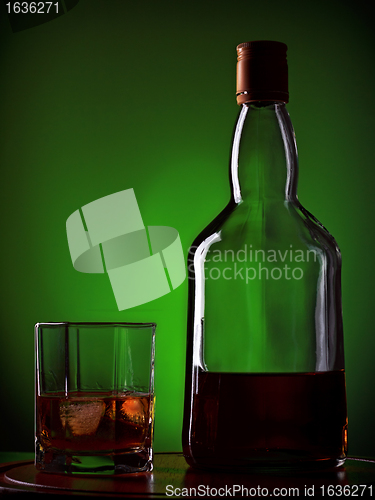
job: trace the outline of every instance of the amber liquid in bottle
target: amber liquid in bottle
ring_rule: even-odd
[[[321,466],[337,465],[337,457],[346,458],[347,432],[345,377],[344,371],[311,373],[253,374],[202,372],[198,376],[198,393],[193,399],[191,430],[191,443],[184,442],[184,453],[190,465],[209,467],[250,467],[254,461],[260,466],[277,467],[281,462],[284,468],[289,465],[294,468],[313,462],[321,462]]]

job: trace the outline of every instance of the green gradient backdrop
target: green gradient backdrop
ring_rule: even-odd
[[[375,341],[372,319],[374,276],[373,188],[374,184],[374,11],[364,3],[334,0],[241,2],[241,7],[231,1],[175,1],[81,0],[70,12],[48,23],[13,34],[1,4],[0,39],[1,60],[0,101],[1,231],[0,450],[33,450],[33,324],[38,321],[157,321],[156,404],[155,451],[179,451],[182,420],[187,283],[156,301],[119,313],[107,276],[82,274],[73,270],[64,227],[67,217],[82,205],[123,189],[134,188],[145,224],[173,226],[179,231],[185,254],[194,237],[224,206],[230,196],[227,171],[231,136],[238,109],[235,102],[236,44],[249,40],[270,39],[286,42],[289,48],[290,112],[295,127],[300,157],[299,199],[335,235],[343,254],[343,299],[349,414],[350,454],[374,456],[374,363]]]

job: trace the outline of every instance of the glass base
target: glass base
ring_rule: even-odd
[[[44,450],[43,447],[36,445],[35,466],[39,471],[58,474],[83,474],[108,475],[115,475],[151,471],[153,468],[153,454],[152,449],[134,450],[121,453],[121,452],[101,454],[70,453],[59,450]]]

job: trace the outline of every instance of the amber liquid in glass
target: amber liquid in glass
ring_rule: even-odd
[[[151,435],[150,428],[152,424],[151,411],[153,397],[149,394],[128,392],[120,395],[113,395],[109,393],[81,393],[69,393],[68,397],[61,393],[56,393],[37,396],[37,432],[40,437],[40,443],[45,453],[63,450],[67,453],[82,454],[95,452],[122,453],[151,446]]]
[[[185,413],[184,432],[184,454],[189,465],[203,467],[236,468],[240,467],[291,468],[313,466],[339,465],[345,459],[347,452],[347,417],[345,379],[344,371],[310,373],[255,374],[201,372],[198,375],[198,389],[192,400],[192,419],[189,423],[189,412]]]

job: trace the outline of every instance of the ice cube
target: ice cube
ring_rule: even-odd
[[[101,400],[77,400],[75,401],[61,400],[60,405],[60,418],[64,429],[67,427],[72,433],[75,436],[91,435],[95,434],[102,418],[105,412],[105,403]]]
[[[137,425],[144,425],[146,419],[146,415],[148,407],[148,403],[147,398],[143,397],[127,397],[123,403],[122,403],[120,412],[124,420],[129,421]]]

